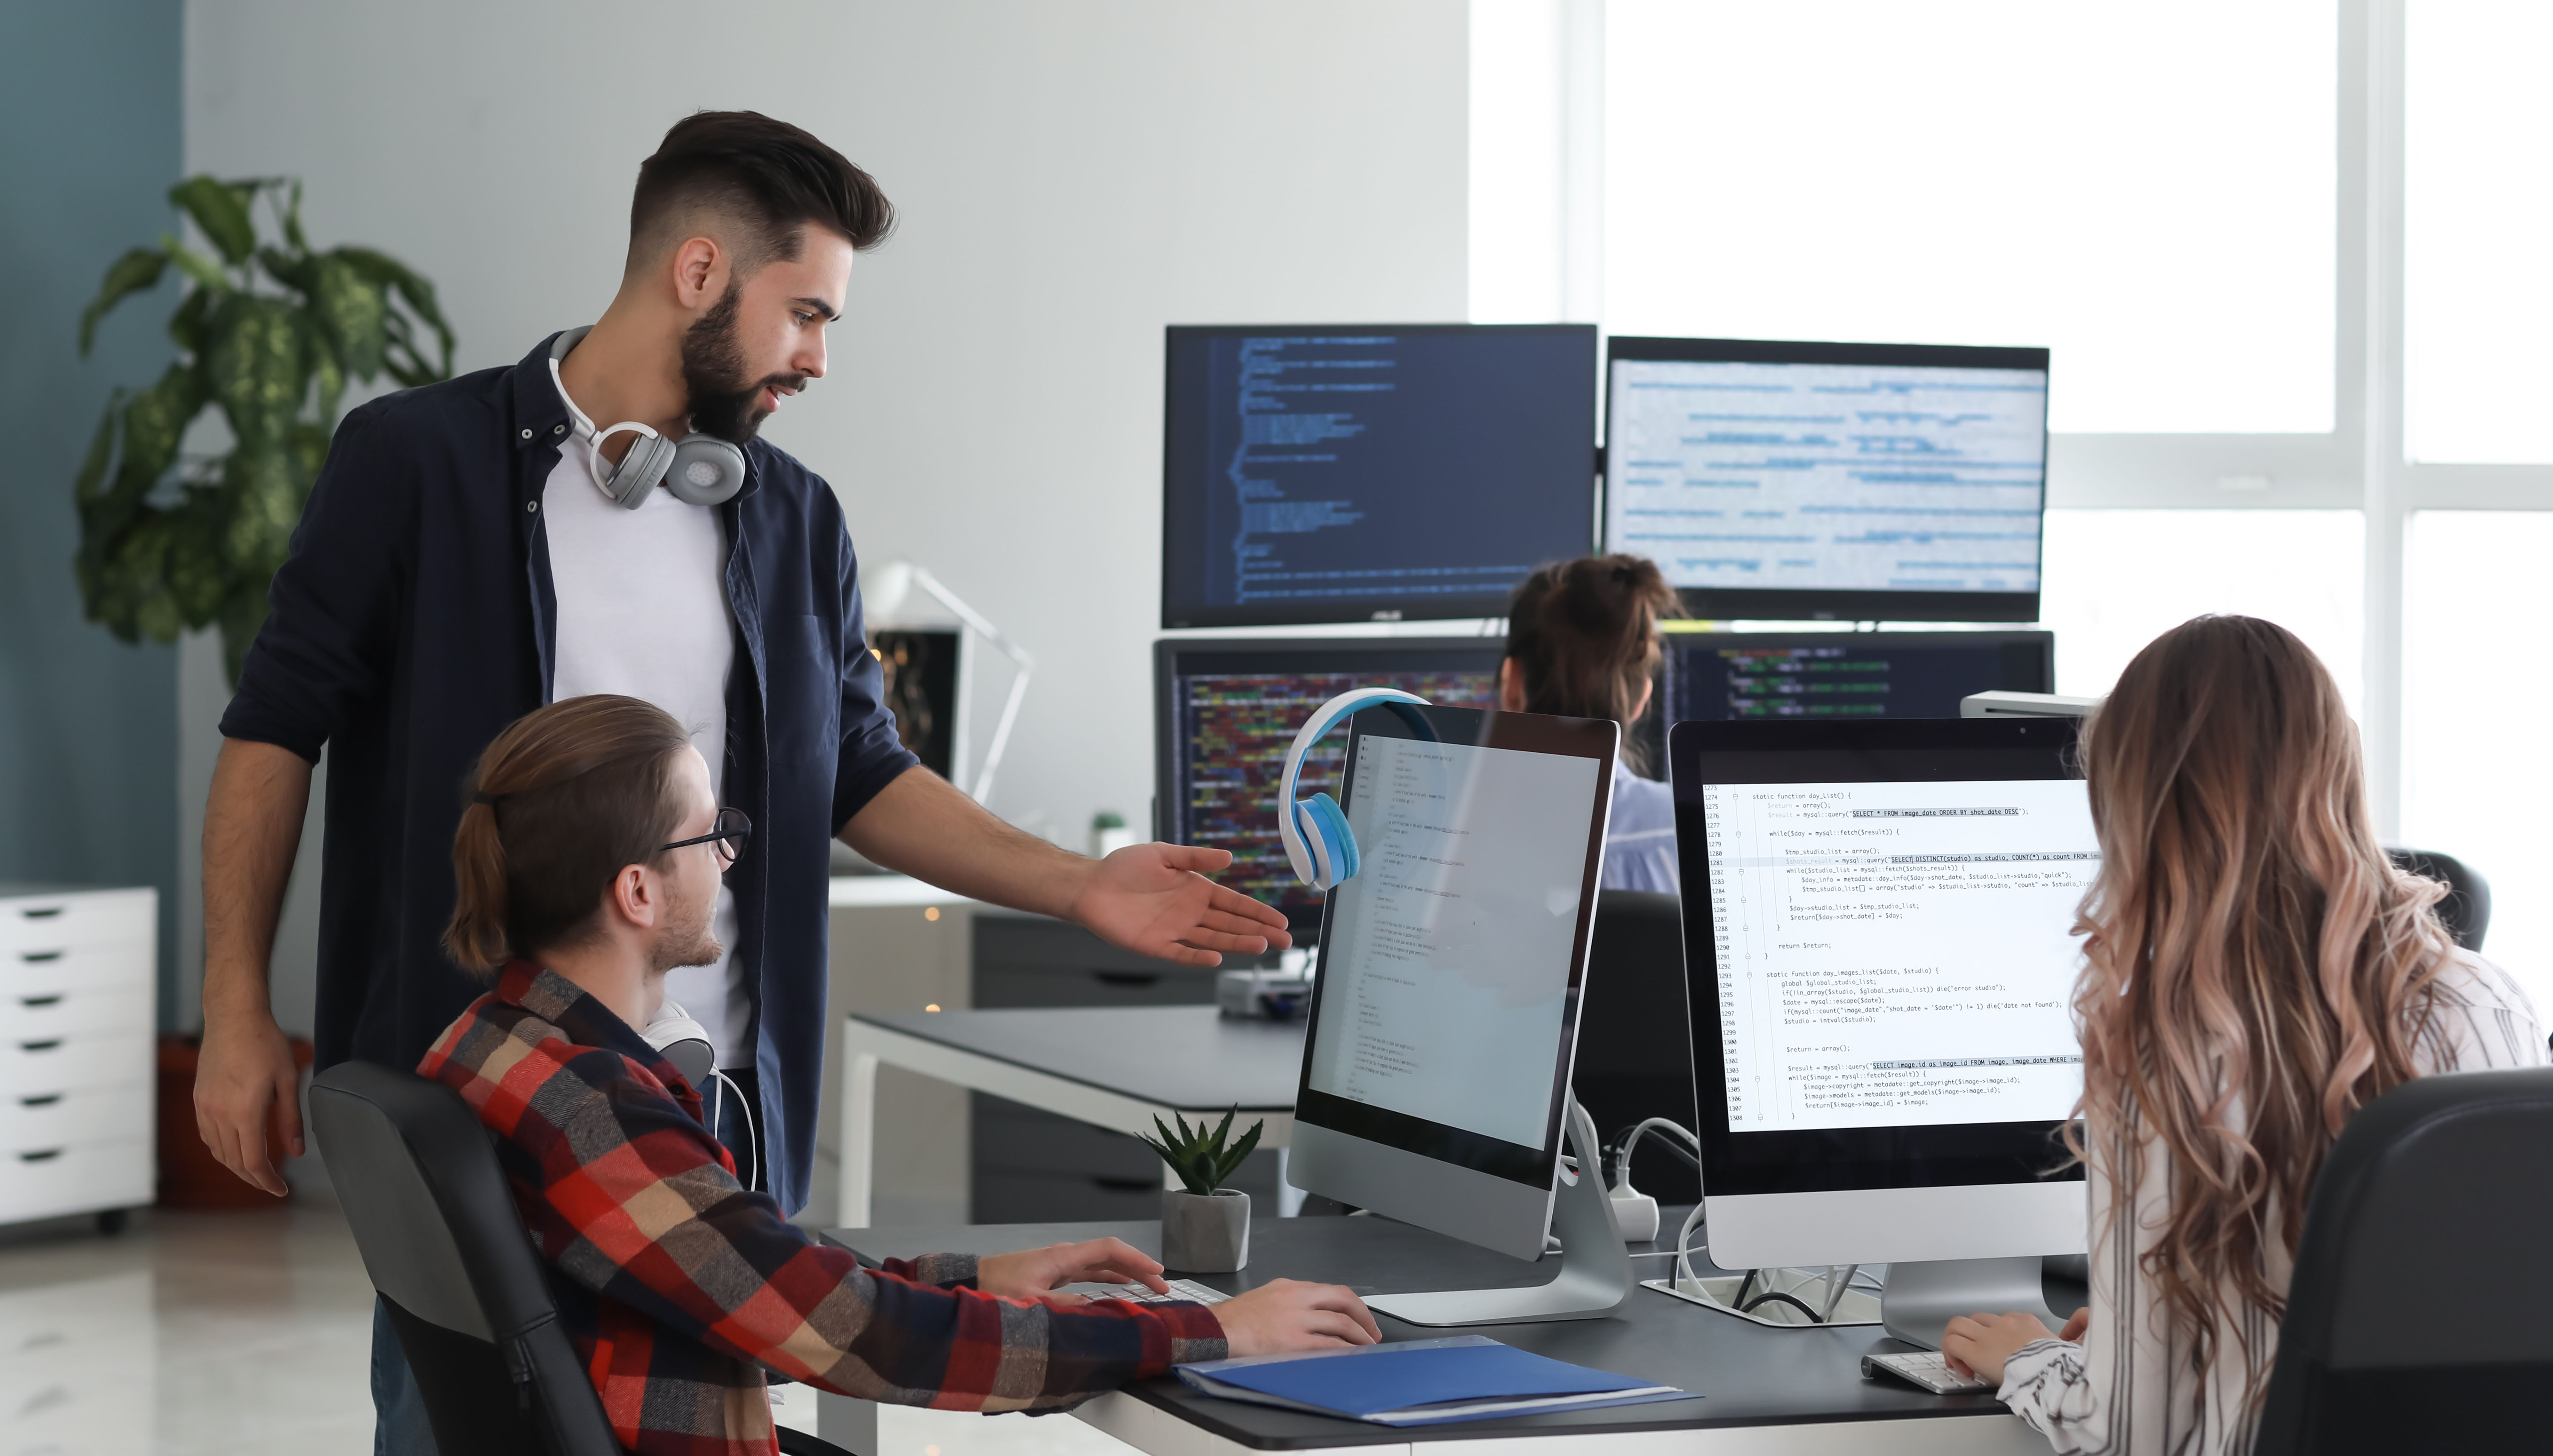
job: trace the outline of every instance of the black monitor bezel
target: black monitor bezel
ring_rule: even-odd
[[[1689,616],[1714,619],[2029,622],[2039,620],[2041,593],[1987,593],[1822,589],[1788,590],[1682,587],[1677,590]],[[2045,348],[1802,342],[1615,335],[1608,339],[1603,408],[1609,448],[1613,433],[1613,365],[1620,360],[1726,363],[1869,365],[2050,371],[2051,351]],[[1615,549],[1610,539],[1610,495],[1614,473],[1610,451],[1599,485],[1598,531],[1603,551]],[[2046,406],[2044,397],[2039,561],[2044,573],[2047,499]]]
[[[1464,670],[1485,656],[1491,672],[1504,653],[1504,637],[1184,637],[1157,639],[1154,650],[1155,779],[1153,837],[1165,842],[1183,843],[1178,813],[1180,729],[1175,681],[1184,671],[1342,672],[1360,675],[1370,671]],[[1300,944],[1317,940],[1322,914],[1318,907],[1286,907],[1290,932]],[[1229,667],[1191,665],[1191,659],[1228,660]]]
[[[1729,1130],[1717,964],[1703,807],[1686,792],[1701,783],[1873,782],[2080,779],[2075,757],[2077,722],[2070,719],[1910,719],[1805,723],[1794,721],[1685,722],[1669,731],[1679,844],[1698,847],[1679,856],[1687,982],[1704,1187],[1716,1196],[2036,1182],[2081,1178],[2059,1140],[2064,1121],[1735,1133]]]
[[[1325,990],[1330,986],[1328,922],[1338,896],[1324,896],[1321,961],[1305,1016],[1305,1039],[1295,1108],[1296,1121],[1534,1188],[1551,1188],[1562,1144],[1562,1119],[1574,1064],[1582,991],[1601,877],[1612,778],[1620,742],[1619,728],[1612,721],[1394,704],[1363,711],[1352,717],[1347,762],[1356,763],[1358,742],[1370,735],[1440,740],[1597,759],[1601,791],[1591,820],[1555,1070],[1548,1101],[1543,1147],[1538,1150],[1313,1089],[1309,1084]],[[1353,807],[1354,772],[1342,780],[1342,809]]]
[[[1505,616],[1511,589],[1475,596],[1436,598],[1420,604],[1403,599],[1343,600],[1324,606],[1223,607],[1199,605],[1180,612],[1173,607],[1173,575],[1179,547],[1176,530],[1179,479],[1174,434],[1179,402],[1173,359],[1181,336],[1328,332],[1429,335],[1531,333],[1584,335],[1587,377],[1584,402],[1589,469],[1588,500],[1594,506],[1601,491],[1595,439],[1603,383],[1595,324],[1495,324],[1294,323],[1267,324],[1170,325],[1166,327],[1164,356],[1162,565],[1160,580],[1160,627],[1165,630],[1481,618]],[[1554,560],[1568,559],[1591,550],[1601,530],[1601,513],[1591,513],[1586,548],[1561,552]]]

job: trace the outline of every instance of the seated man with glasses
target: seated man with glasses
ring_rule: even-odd
[[[702,1126],[703,1094],[640,1035],[662,1004],[666,972],[720,955],[711,928],[722,872],[746,848],[750,823],[714,803],[706,764],[676,721],[630,697],[594,696],[553,703],[509,725],[480,757],[453,849],[458,901],[443,942],[456,962],[496,983],[439,1037],[418,1070],[457,1089],[492,1132],[516,1204],[550,1269],[561,1315],[623,1446],[637,1453],[769,1452],[775,1449],[765,1371],[857,1399],[992,1411],[1057,1408],[1183,1361],[1373,1342],[1379,1334],[1362,1301],[1344,1288],[1277,1281],[1218,1305],[1088,1301],[1053,1290],[1078,1279],[1139,1283],[1166,1293],[1160,1264],[1114,1238],[989,1257],[939,1255],[870,1270],[785,1221],[771,1197],[740,1186],[732,1156]]]

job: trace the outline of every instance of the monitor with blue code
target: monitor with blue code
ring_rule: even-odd
[[[1163,623],[1165,628],[1500,616],[1511,589],[1536,566],[1585,554],[1594,542],[1596,331],[1589,325],[1173,326],[1166,333]]]
[[[1495,708],[1503,640],[1498,638],[1171,638],[1156,645],[1157,837],[1170,842],[1228,849],[1236,858],[1215,880],[1284,911],[1297,938],[1310,941],[1319,930],[1323,897],[1295,879],[1278,837],[1277,781],[1284,755],[1301,724],[1324,702],[1355,688],[1393,687],[1447,707]],[[1338,728],[1306,755],[1297,791],[1339,795],[1348,733]]]
[[[1605,548],[1654,558],[1697,617],[1923,621],[2024,621],[2038,618],[2047,455],[2048,350],[1614,337],[1609,345]]]

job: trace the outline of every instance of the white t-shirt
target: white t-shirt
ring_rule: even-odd
[[[570,399],[574,428],[544,488],[542,509],[557,607],[552,702],[608,692],[657,705],[689,729],[710,770],[714,795],[722,792],[727,684],[734,657],[734,627],[722,586],[728,550],[718,509],[687,504],[659,486],[636,510],[622,507],[601,492],[592,476],[592,423]],[[734,895],[722,886],[712,930],[726,952],[715,965],[677,968],[668,975],[667,994],[703,1025],[723,1068],[754,1064],[752,1002],[733,954],[738,930]]]

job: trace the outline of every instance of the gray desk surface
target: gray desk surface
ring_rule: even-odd
[[[1610,1319],[1487,1327],[1474,1331],[1429,1330],[1382,1317],[1387,1341],[1478,1332],[1550,1357],[1696,1392],[1702,1399],[1640,1406],[1399,1429],[1206,1398],[1167,1378],[1130,1388],[1130,1394],[1219,1437],[1259,1449],[1296,1449],[1514,1435],[1588,1434],[1888,1419],[2012,1419],[1990,1396],[1937,1397],[1892,1381],[1865,1381],[1858,1362],[1866,1351],[1908,1348],[1871,1325],[1825,1330],[1765,1328],[1650,1290],[1636,1288],[1622,1311]],[[1190,1277],[1236,1293],[1280,1276],[1343,1284],[1365,1293],[1532,1285],[1550,1278],[1535,1267],[1407,1225],[1370,1216],[1255,1220],[1249,1269],[1237,1275]],[[873,1259],[945,1252],[987,1253],[1113,1235],[1158,1256],[1158,1222],[955,1226],[831,1230],[824,1237]],[[1671,1259],[1637,1259],[1642,1278],[1665,1277]]]
[[[1163,1106],[1201,1109],[1238,1105],[1243,1112],[1291,1112],[1303,1057],[1304,1024],[1222,1017],[1212,1006],[1157,1006],[1153,1007],[1042,1008],[940,1012],[850,1013],[858,1021]]]

